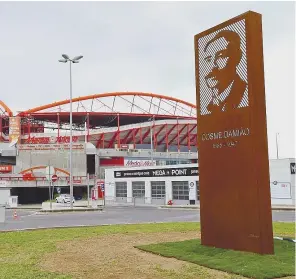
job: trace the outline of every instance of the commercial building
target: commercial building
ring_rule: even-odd
[[[116,168],[105,170],[105,195],[106,203],[111,202],[143,204],[167,204],[171,202],[176,205],[190,205],[198,203],[200,198],[199,185],[199,175],[198,164],[189,164],[185,165],[152,167],[122,168]],[[270,179],[271,201],[272,205],[295,205],[295,159],[280,159],[278,160],[270,160]]]

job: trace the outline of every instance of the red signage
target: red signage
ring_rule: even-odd
[[[64,143],[70,143],[70,136],[60,136],[58,137],[34,137],[30,138],[25,141],[25,144],[47,144]],[[78,136],[73,136],[72,138],[72,142],[78,142]]]
[[[23,180],[26,181],[32,181],[36,180],[32,173],[26,173],[24,174],[23,175]]]
[[[150,166],[154,166],[156,165],[156,161],[152,160],[153,161],[149,160],[124,160],[124,164],[125,166],[134,167],[141,167]]]
[[[74,184],[77,185],[78,183],[78,185],[82,183],[82,180],[80,179],[73,179],[72,182],[74,186]],[[70,184],[70,179],[71,178],[67,177],[67,183]]]
[[[12,171],[12,166],[10,165],[0,165],[0,173],[11,173]]]
[[[54,182],[58,180],[58,176],[54,174],[53,176],[52,174],[52,182]]]

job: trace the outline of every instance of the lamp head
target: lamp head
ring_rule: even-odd
[[[79,56],[75,56],[73,59],[73,61],[77,61],[81,59],[82,58],[84,57],[81,55]]]
[[[67,60],[69,60],[70,59],[68,55],[66,54],[62,54],[62,57]]]

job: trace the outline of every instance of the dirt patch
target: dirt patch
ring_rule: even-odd
[[[164,279],[168,278],[172,279],[221,278],[244,278],[239,276],[230,275],[226,273],[213,270],[196,265],[171,258],[167,258],[140,251],[132,246],[171,241],[179,241],[201,237],[197,232],[185,232],[183,233],[177,232],[164,233],[128,234],[117,234],[86,239],[67,241],[58,243],[58,251],[46,255],[39,265],[45,271],[57,272],[67,274],[71,274],[74,278],[93,279]]]

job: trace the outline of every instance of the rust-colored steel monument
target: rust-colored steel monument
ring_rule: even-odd
[[[264,75],[262,31],[262,22],[260,14],[250,11],[205,31],[195,36],[196,80],[198,134],[201,208],[201,241],[203,245],[266,254],[274,254],[269,174]]]

